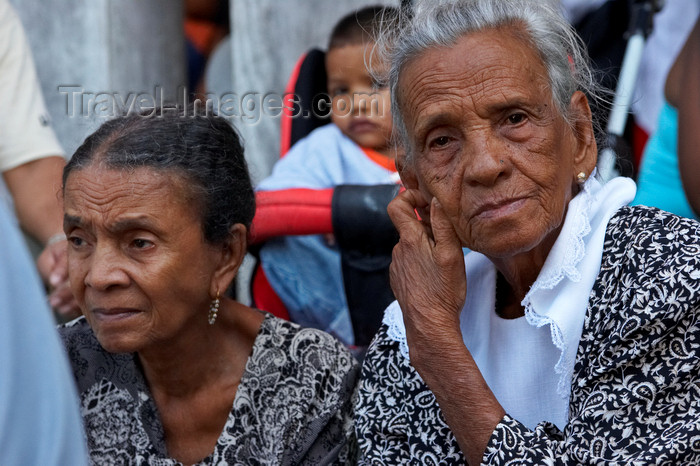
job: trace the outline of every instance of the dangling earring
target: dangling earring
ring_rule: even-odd
[[[215,299],[211,302],[208,315],[208,322],[211,326],[215,323],[220,305],[219,292],[217,289],[217,294]]]
[[[585,172],[579,172],[577,176],[577,181],[580,185],[584,184],[587,178],[587,176]]]

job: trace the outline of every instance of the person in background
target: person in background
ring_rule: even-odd
[[[378,80],[385,72],[386,66],[375,52],[375,37],[382,28],[395,28],[399,11],[393,7],[365,7],[342,18],[332,30],[326,55],[327,88],[332,100],[331,123],[315,130],[297,143],[273,168],[272,174],[255,188],[260,191],[296,188],[328,188],[343,184],[367,185],[397,182],[394,159],[398,149],[393,143],[389,92],[385,84]],[[261,266],[270,284],[287,308],[292,321],[329,332],[348,345],[354,345],[354,336],[343,285],[340,254],[332,242],[320,235],[277,238],[267,242],[260,251]]]
[[[680,174],[685,195],[695,215],[696,219],[700,219],[700,181],[697,176],[700,172],[700,83],[697,79],[700,75],[700,18],[695,24],[678,58],[670,70],[666,83],[666,94],[671,104],[678,109],[678,154]]]
[[[204,81],[205,72],[207,63],[216,47],[229,33],[230,29],[229,22],[229,0],[184,0],[184,31],[186,43],[188,87],[189,93],[197,97],[204,94],[207,90]]]
[[[395,127],[407,152],[396,161],[406,189],[389,205],[389,213],[400,235],[391,266],[391,286],[398,301],[386,310],[384,321],[365,357],[354,411],[361,464],[666,464],[698,464],[700,458],[700,223],[653,208],[629,205],[636,189],[632,179],[617,177],[602,185],[596,178],[597,147],[587,93],[595,99],[597,87],[580,39],[552,2],[528,0],[462,0],[441,4],[426,3],[393,41],[390,81]],[[463,245],[473,250],[463,257]]]
[[[0,203],[0,236],[3,240],[0,250],[0,361],[0,463],[4,466],[44,465],[48,466],[87,465],[87,456],[77,394],[66,356],[62,347],[35,268],[15,220],[5,204]]]
[[[647,38],[639,67],[634,93],[631,104],[631,110],[634,121],[634,146],[639,163],[648,138],[656,132],[662,109],[665,103],[665,85],[671,66],[678,55],[695,22],[700,16],[700,2],[696,0],[634,0],[633,4],[655,4],[663,7],[653,17],[652,34]]]
[[[49,115],[45,107],[29,47],[20,20],[8,0],[0,0],[0,107],[4,109],[0,121],[0,171],[11,196],[18,219],[23,229],[44,246],[37,263],[41,276],[52,288],[50,303],[62,318],[73,318],[79,313],[68,287],[66,264],[66,242],[62,230],[62,211],[59,200],[61,173],[65,163],[62,150],[51,127]]]
[[[132,114],[106,122],[79,147],[63,171],[64,228],[68,239],[68,261],[71,287],[84,316],[60,327],[78,385],[90,456],[92,464],[201,464],[222,466],[244,464],[329,464],[352,452],[347,442],[353,388],[358,369],[356,361],[338,341],[317,329],[306,329],[235,301],[225,295],[246,253],[247,233],[255,211],[255,198],[238,135],[225,119],[209,115],[193,115],[191,106],[186,113],[157,110],[155,115]]]
[[[700,87],[698,79],[700,75],[700,19],[695,25],[668,74],[665,89],[665,100],[658,121],[658,126],[646,146],[638,179],[638,192],[633,203],[654,206],[690,218],[700,219],[700,181],[698,177],[700,170],[700,139]]]
[[[671,1],[651,0],[559,0],[565,15],[581,34],[589,47],[589,52],[603,84],[614,92],[616,88],[618,75],[626,49],[629,28],[636,19],[633,13],[636,8],[653,9],[662,7],[651,16],[651,33],[646,40],[637,72],[631,104],[631,115],[624,135],[627,145],[632,149],[631,160],[623,160],[621,166],[624,171],[632,171],[638,176],[644,149],[650,136],[656,134],[658,125],[668,123],[659,121],[662,112],[668,112],[665,108],[664,87],[668,73],[684,42],[700,13],[700,3],[696,0],[675,0]],[[604,122],[608,119],[609,104],[605,104],[600,108],[605,111],[593,116]]]

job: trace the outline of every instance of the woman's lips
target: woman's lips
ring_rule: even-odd
[[[478,208],[475,214],[475,217],[484,218],[494,218],[508,215],[516,211],[523,206],[527,199],[525,198],[517,198],[515,199],[509,199],[485,204]]]
[[[140,313],[140,311],[135,309],[125,308],[95,308],[91,310],[91,311],[95,318],[100,321],[105,322],[112,322],[121,320],[126,319]]]

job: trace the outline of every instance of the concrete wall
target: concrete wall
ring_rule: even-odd
[[[140,94],[144,107],[150,99],[159,103],[161,92],[164,100],[175,98],[178,86],[185,83],[185,57],[182,0],[11,0],[22,21],[31,45],[43,92],[58,137],[68,155],[72,154],[86,136],[121,107],[128,107]]]

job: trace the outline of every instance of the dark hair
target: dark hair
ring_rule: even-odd
[[[349,45],[356,45],[375,41],[382,31],[396,27],[398,23],[399,11],[396,7],[380,6],[370,6],[355,11],[341,18],[332,30],[329,41],[328,50],[335,48],[340,48]]]
[[[212,115],[193,115],[191,107],[188,112],[172,109],[160,109],[147,115],[134,113],[107,121],[85,140],[66,165],[63,172],[63,187],[72,172],[99,163],[113,169],[128,170],[146,166],[157,171],[168,171],[184,179],[191,195],[200,206],[203,234],[206,241],[212,244],[219,244],[226,241],[234,224],[241,223],[249,229],[255,212],[255,198],[240,139],[235,130],[224,118]]]

